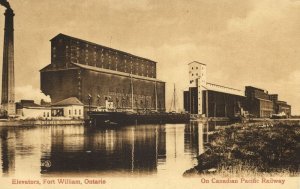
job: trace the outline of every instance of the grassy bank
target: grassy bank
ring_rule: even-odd
[[[209,144],[206,145],[206,152],[197,157],[198,161],[198,165],[184,173],[184,176],[210,174],[215,174],[223,176],[260,176],[264,175],[299,176],[300,168],[300,127],[299,123],[290,123],[278,122],[267,122],[244,125],[242,127],[234,126],[221,130],[211,135]]]

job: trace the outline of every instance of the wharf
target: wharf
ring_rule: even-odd
[[[43,126],[60,125],[82,125],[84,124],[84,120],[6,120],[2,119],[4,120],[0,120],[0,127],[11,127],[28,126]]]

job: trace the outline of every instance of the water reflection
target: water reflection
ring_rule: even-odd
[[[207,142],[207,124],[192,122],[188,124],[145,125],[130,126],[111,129],[99,129],[80,126],[53,126],[37,127],[26,129],[19,128],[11,129],[0,129],[1,139],[1,151],[2,175],[68,175],[72,175],[77,174],[86,176],[88,174],[94,175],[103,174],[107,174],[121,176],[138,175],[158,175],[156,176],[176,175],[181,176],[184,171],[196,164],[196,156],[204,152],[204,143]],[[50,162],[50,165],[44,162]]]
[[[5,176],[9,174],[9,173],[13,173],[15,169],[15,145],[14,141],[10,140],[15,137],[11,135],[15,134],[14,133],[10,133],[7,129],[4,129],[1,133],[1,150],[2,168],[2,172]]]

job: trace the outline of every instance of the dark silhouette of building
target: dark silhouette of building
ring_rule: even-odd
[[[152,110],[165,111],[165,82],[156,79],[156,62],[124,52],[62,34],[59,34],[51,40],[51,63],[40,71],[41,77],[41,88],[42,92],[51,97],[52,103],[71,97],[76,97],[87,106],[98,107],[105,106],[107,100],[112,101],[116,109],[123,109]]]
[[[286,103],[286,102],[278,100],[278,94],[270,94],[265,90],[250,86],[246,86],[244,91],[207,82],[206,64],[194,61],[189,64],[189,80],[190,78],[189,90],[183,92],[184,100],[184,109],[191,114],[196,114],[208,117],[228,117],[247,116],[249,115],[255,117],[270,117],[274,114],[283,113],[289,117],[291,114],[291,106]]]
[[[190,81],[189,90],[184,92],[184,109],[191,114],[197,114],[204,115],[207,117],[234,117],[241,114],[243,104],[244,104],[245,97],[242,91],[232,88],[207,82],[206,73],[206,64],[195,61],[189,63],[189,75]]]
[[[245,97],[233,94],[226,93],[222,92],[208,90],[207,92],[203,92],[203,106],[205,107],[204,112],[204,114],[207,114],[209,118],[210,117],[227,117],[231,118],[236,117],[241,115],[244,110],[245,98]],[[208,95],[208,98],[205,96]],[[208,105],[205,104],[208,103]]]
[[[245,102],[245,97],[237,95],[222,92],[210,90],[204,90],[206,91],[202,91],[202,104],[203,114],[204,114],[209,117],[234,117],[241,114],[241,110],[244,106]],[[186,104],[184,108],[188,112],[192,114],[198,114],[198,91],[196,87],[192,87],[189,91],[184,91],[184,93],[188,93],[189,95],[185,94],[184,97],[184,101],[189,102],[189,104]]]
[[[291,115],[291,106],[286,103],[288,102],[278,100],[278,94],[273,94],[269,95],[270,100],[274,101],[273,102],[273,110],[274,114],[284,114],[288,117],[292,116]]]
[[[190,99],[189,95],[190,95],[189,91],[184,91],[183,94],[184,110],[187,112],[191,111],[189,110],[190,104]]]
[[[251,114],[256,117],[271,117],[271,116],[273,113],[273,103],[270,99],[269,96],[268,91],[250,86],[246,86],[245,89],[245,93],[247,100],[246,108],[249,112]]]

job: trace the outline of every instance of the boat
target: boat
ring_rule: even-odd
[[[190,117],[189,114],[183,113],[166,113],[162,112],[158,113],[143,113],[121,112],[104,112],[90,111],[92,112],[88,112],[90,119],[89,125],[97,127],[100,126],[122,125],[139,124],[155,124],[176,123],[185,123],[189,122]]]
[[[133,103],[131,104],[131,109],[126,111],[120,111],[116,109],[111,108],[107,108],[103,111],[88,111],[89,120],[87,121],[88,125],[96,127],[101,126],[123,125],[134,124],[154,124],[177,123],[187,123],[190,119],[190,115],[187,113],[176,113],[175,95],[175,85],[174,88],[174,104],[172,101],[172,105],[175,109],[169,112],[157,112],[157,104],[155,110],[139,111],[133,109]],[[133,85],[131,81],[131,98],[132,98],[131,102],[133,102]],[[157,99],[157,93],[156,96]],[[105,103],[108,104],[110,103]]]

